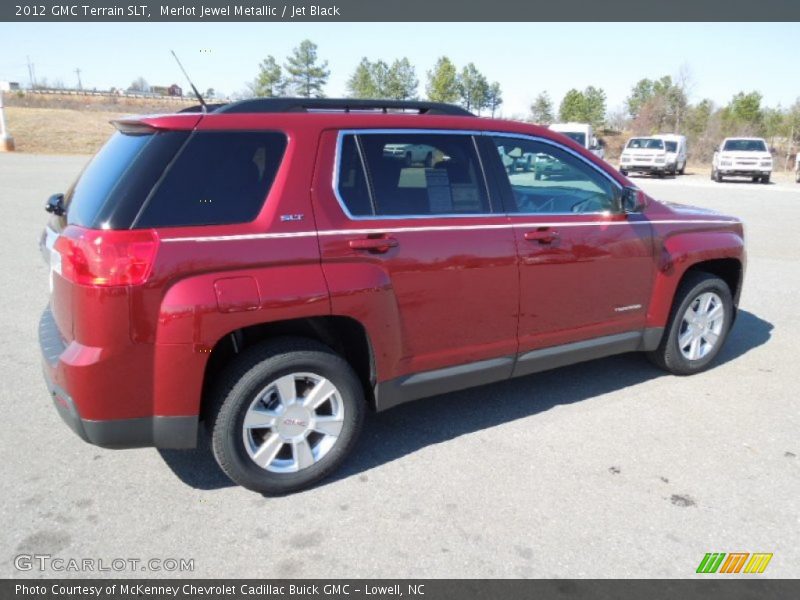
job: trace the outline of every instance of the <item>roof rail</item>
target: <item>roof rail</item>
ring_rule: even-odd
[[[383,100],[375,99],[289,98],[254,98],[225,105],[214,112],[221,113],[276,113],[299,112],[328,111],[379,111],[386,113],[393,111],[415,111],[420,114],[437,115],[468,116],[476,115],[458,106],[444,103],[421,101]]]

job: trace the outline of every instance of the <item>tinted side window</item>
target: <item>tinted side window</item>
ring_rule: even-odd
[[[150,197],[135,224],[136,227],[155,227],[241,223],[253,220],[261,209],[282,159],[286,145],[286,136],[276,132],[194,132]]]
[[[354,135],[348,135],[343,137],[339,158],[338,185],[339,194],[350,214],[354,216],[367,216],[375,214],[366,176],[356,138]]]
[[[162,175],[166,166],[189,136],[187,131],[168,131],[149,134],[115,133],[91,161],[78,179],[65,194],[65,203],[67,207],[66,223],[93,228],[108,227],[112,229],[124,229],[129,227],[156,182]]]
[[[485,214],[491,212],[483,177],[472,137],[467,135],[427,134],[366,134],[358,135],[367,172],[371,181],[372,202],[376,216],[415,216],[461,214]]]
[[[611,181],[582,160],[556,146],[521,138],[495,137],[494,141],[512,191],[513,205],[508,209],[512,212],[531,214],[564,213],[586,213],[612,211],[617,210],[617,194]]]

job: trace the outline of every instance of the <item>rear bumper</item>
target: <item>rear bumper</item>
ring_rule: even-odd
[[[44,377],[48,390],[56,408],[63,421],[84,441],[101,447],[118,449],[154,446],[162,448],[192,448],[196,446],[198,416],[153,416],[132,418],[99,420],[83,418],[80,413],[79,406],[68,390],[57,384],[56,379],[70,381],[68,370],[76,368],[60,359],[66,348],[61,339],[49,308],[41,316],[39,327],[39,339]]]

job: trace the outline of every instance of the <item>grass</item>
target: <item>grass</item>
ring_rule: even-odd
[[[129,113],[64,109],[16,107],[5,108],[9,133],[14,137],[17,152],[29,153],[64,154],[94,154],[115,130],[109,121]]]

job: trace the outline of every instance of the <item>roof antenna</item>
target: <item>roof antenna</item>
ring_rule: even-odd
[[[191,87],[192,91],[199,101],[201,105],[203,114],[208,112],[207,105],[203,98],[195,86],[192,82],[188,74],[181,63],[173,49],[171,52],[172,54]]]

